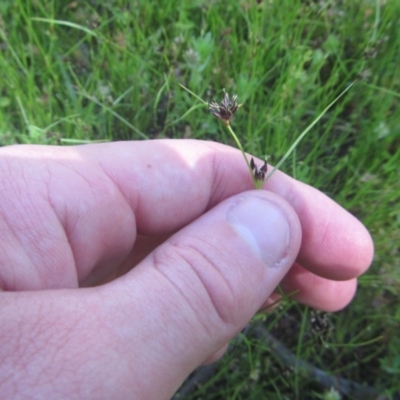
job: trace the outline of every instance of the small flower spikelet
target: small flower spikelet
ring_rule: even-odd
[[[253,158],[251,158],[250,163],[250,168],[252,169],[254,177],[256,181],[264,181],[265,179],[266,174],[267,170],[267,161],[265,161],[263,165],[260,167],[258,167],[255,163]]]
[[[229,126],[229,121],[241,105],[242,104],[237,104],[237,95],[234,95],[231,100],[229,96],[224,90],[225,96],[220,103],[213,102],[209,104],[209,109],[212,114],[216,117],[224,121]]]

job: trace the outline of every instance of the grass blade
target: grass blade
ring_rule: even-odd
[[[300,142],[305,136],[316,124],[326,113],[340,98],[353,86],[355,82],[352,82],[349,86],[330,103],[317,117],[299,136],[296,140],[281,159],[274,167],[272,171],[266,177],[266,181],[271,178],[274,173],[275,173],[291,154]]]

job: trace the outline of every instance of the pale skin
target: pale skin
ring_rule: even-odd
[[[235,149],[215,143],[187,140],[113,143],[71,147],[13,146],[0,149],[0,316],[0,392],[4,398],[111,399],[169,399],[198,364],[220,357],[229,340],[261,309],[278,296],[273,292],[278,284],[300,302],[322,310],[334,311],[345,307],[355,295],[357,279],[370,265],[373,254],[373,243],[367,230],[357,219],[319,191],[278,172],[265,184],[262,191],[252,191],[252,181],[241,154]],[[257,201],[277,207],[287,222],[287,240],[279,266],[268,267],[223,217],[243,198]]]

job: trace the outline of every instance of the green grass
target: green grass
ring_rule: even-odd
[[[374,264],[368,273],[361,278],[357,297],[346,310],[329,316],[332,327],[322,345],[320,336],[312,334],[308,309],[289,301],[267,316],[264,324],[294,354],[321,370],[373,388],[391,398],[399,392],[400,354],[400,145],[400,36],[399,32],[400,2],[395,0],[313,1],[210,1],[170,0],[129,2],[121,0],[78,2],[3,0],[0,5],[0,146],[15,143],[68,144],[90,141],[189,137],[235,144],[222,124],[200,107],[188,112],[198,102],[177,85],[182,83],[207,101],[220,100],[223,87],[243,104],[232,124],[246,151],[261,157],[269,155],[271,164],[277,163],[304,129],[352,82],[357,82],[320,120],[281,167],[287,173],[326,192],[365,223],[373,235],[376,248]],[[287,368],[266,339],[251,331],[240,339],[219,364],[213,377],[184,397],[190,399],[292,399],[369,398],[364,394],[338,396],[299,368]]]

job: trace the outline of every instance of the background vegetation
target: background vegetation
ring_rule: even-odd
[[[180,82],[208,101],[220,100],[223,87],[230,93],[236,93],[243,106],[232,123],[246,150],[258,156],[271,155],[271,162],[276,163],[302,131],[351,82],[358,81],[304,139],[282,167],[287,173],[324,191],[363,221],[372,233],[376,248],[375,260],[369,272],[361,278],[357,297],[347,309],[331,315],[313,314],[305,307],[286,301],[275,311],[256,320],[247,331],[236,339],[226,357],[210,369],[199,369],[175,397],[183,399],[366,399],[400,398],[400,348],[400,260],[400,149],[400,2],[396,0],[313,1],[309,0],[251,0],[225,1],[209,0],[109,1],[1,0],[0,5],[0,146],[14,143],[69,144],[100,140],[138,140],[164,137],[205,139],[234,144],[223,126],[202,108],[183,116],[197,101],[177,86]]]

